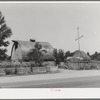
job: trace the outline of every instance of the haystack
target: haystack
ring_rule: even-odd
[[[31,51],[29,50],[36,48],[34,47],[37,42],[33,41],[35,42],[27,41],[21,41],[13,40],[14,43],[12,47],[11,56],[11,60],[15,61],[19,60],[23,60],[27,59],[27,54]],[[53,59],[53,57],[50,57],[53,55],[53,51],[54,49],[50,43],[46,42],[39,42],[37,43],[41,44],[42,48],[41,47],[41,52],[43,52],[44,58],[45,59]]]
[[[84,51],[80,51],[78,50],[74,53],[73,57],[85,60],[90,60],[91,59]]]
[[[81,51],[77,50],[72,57],[67,58],[68,64],[67,62],[68,66],[69,69],[78,70],[84,69],[86,66],[87,68],[90,62],[90,58],[91,59],[84,51]]]

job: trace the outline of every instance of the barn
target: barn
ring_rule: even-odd
[[[11,60],[14,61],[18,61],[27,59],[27,54],[31,51],[29,50],[36,48],[34,47],[37,42],[35,40],[33,41],[26,41],[12,40],[13,42],[13,44],[11,52]],[[41,44],[42,48],[41,49],[41,53],[42,51],[45,57],[46,58],[53,59],[53,51],[54,49],[50,43],[46,42],[39,42],[37,43]]]

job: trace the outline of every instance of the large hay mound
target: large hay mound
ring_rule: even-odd
[[[77,57],[82,58],[85,60],[90,60],[91,59],[84,51],[80,51],[78,50],[74,53],[73,57]]]

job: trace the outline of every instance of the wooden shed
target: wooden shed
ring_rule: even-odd
[[[13,40],[14,43],[12,47],[11,54],[11,60],[16,61],[23,60],[27,59],[27,54],[31,51],[29,50],[34,49],[34,47],[37,42],[33,41],[25,41]],[[41,44],[42,47],[41,52],[45,51],[47,51],[43,53],[44,55],[44,56],[52,58],[51,56],[53,56],[53,51],[54,49],[50,43],[46,42],[39,42],[37,43]]]

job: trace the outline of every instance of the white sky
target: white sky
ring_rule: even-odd
[[[53,47],[59,49],[63,49],[66,51],[70,50],[72,52],[78,49],[78,46],[76,41],[75,40],[77,37],[77,27],[80,27],[80,36],[83,35],[84,35],[80,42],[81,46],[81,50],[85,51],[86,52],[90,52],[90,54],[92,54],[96,51],[100,52],[100,3],[25,3],[0,3],[0,9],[2,13],[5,17],[6,22],[8,26],[12,29],[13,34],[11,38],[10,39],[10,45],[8,48],[8,53],[10,56],[12,44],[11,40],[22,40],[29,41],[30,38],[35,39],[38,41],[43,41],[51,43]]]

